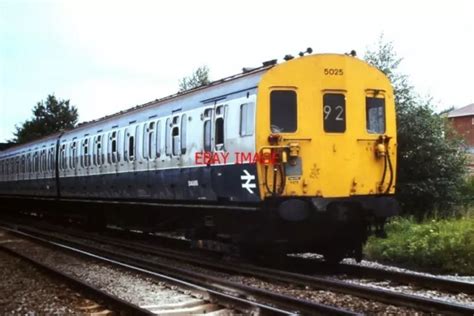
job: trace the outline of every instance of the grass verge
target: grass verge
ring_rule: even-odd
[[[386,227],[388,237],[384,239],[370,237],[365,249],[366,259],[388,263],[392,263],[428,271],[466,275],[474,275],[474,215],[470,214],[460,218],[442,219],[433,219],[418,223],[413,218],[394,218]]]

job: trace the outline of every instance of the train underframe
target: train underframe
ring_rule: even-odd
[[[328,199],[320,198],[281,198],[269,199],[253,208],[239,210],[234,207],[225,208],[205,207],[192,205],[178,206],[171,204],[167,207],[155,205],[151,202],[124,201],[120,204],[116,201],[78,200],[16,197],[2,198],[3,209],[13,210],[37,214],[55,219],[60,219],[85,224],[90,228],[100,230],[110,225],[129,230],[138,230],[146,232],[154,232],[179,231],[194,242],[191,243],[196,247],[225,252],[238,252],[246,256],[265,255],[271,256],[289,253],[314,252],[324,255],[325,261],[338,262],[345,257],[352,257],[359,261],[362,257],[362,248],[371,232],[383,236],[383,226],[387,218],[397,214],[398,210],[398,203],[390,196],[376,197],[364,196],[357,197]]]

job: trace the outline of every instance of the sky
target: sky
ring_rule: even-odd
[[[413,0],[306,1],[252,0],[227,1],[195,0],[152,1],[24,0],[0,0],[0,142],[11,139],[16,125],[32,117],[32,108],[50,93],[61,99],[69,99],[79,110],[79,121],[88,121],[177,92],[179,80],[201,65],[208,65],[212,81],[241,71],[242,67],[259,66],[263,61],[278,58],[280,62],[285,54],[294,54],[311,47],[315,53],[344,53],[354,49],[361,58],[367,49],[374,48],[380,35],[392,42],[399,57],[404,58],[399,70],[408,75],[417,92],[423,96],[432,96],[436,111],[452,106],[460,107],[474,102],[474,2],[470,0],[435,1]]]

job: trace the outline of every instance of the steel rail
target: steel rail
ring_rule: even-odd
[[[153,313],[149,311],[106,292],[71,275],[69,275],[55,268],[45,264],[8,247],[4,244],[0,244],[0,250],[10,254],[28,262],[39,268],[48,274],[59,278],[69,284],[74,288],[78,288],[84,292],[89,293],[93,296],[103,300],[110,307],[116,307],[122,311],[134,315],[152,315]]]
[[[132,270],[164,279],[171,282],[208,293],[214,298],[219,298],[229,302],[248,305],[255,309],[266,314],[272,314],[291,315],[297,313],[335,315],[359,315],[356,313],[343,309],[276,293],[270,291],[252,287],[211,276],[205,274],[150,261],[136,258],[115,252],[97,248],[77,242],[39,232],[27,232],[28,228],[18,228],[14,229],[0,226],[3,229],[54,247],[58,247],[92,258],[115,264]],[[251,296],[251,300],[246,298]]]
[[[259,267],[247,264],[235,264],[229,263],[223,264],[200,258],[180,252],[172,250],[143,245],[135,242],[130,242],[124,243],[123,240],[114,240],[108,237],[85,236],[77,233],[77,238],[84,238],[98,242],[111,244],[116,247],[120,247],[132,251],[139,251],[145,254],[152,254],[174,260],[184,261],[204,267],[210,267],[225,272],[231,271],[235,273],[295,284],[333,291],[378,301],[389,304],[393,304],[423,310],[429,312],[438,312],[452,314],[474,314],[474,308],[456,303],[445,302],[440,300],[426,298],[419,296],[406,294],[385,290],[372,288],[365,286],[353,284],[342,281],[317,277],[313,276],[268,268]]]

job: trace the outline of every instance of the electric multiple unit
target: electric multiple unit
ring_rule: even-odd
[[[368,226],[373,223],[380,224],[397,212],[397,205],[393,198],[396,166],[396,129],[394,97],[390,82],[382,72],[355,57],[335,54],[317,54],[303,57],[279,64],[270,62],[261,67],[182,93],[151,102],[132,109],[81,125],[73,129],[0,152],[0,196],[14,204],[27,203],[50,210],[58,203],[69,206],[76,213],[83,212],[100,219],[101,223],[115,223],[125,227],[140,226],[149,229],[185,229],[191,239],[237,244],[255,249],[278,249],[284,252],[299,251],[318,251],[334,262],[346,255],[360,256],[361,248],[367,237]]]

